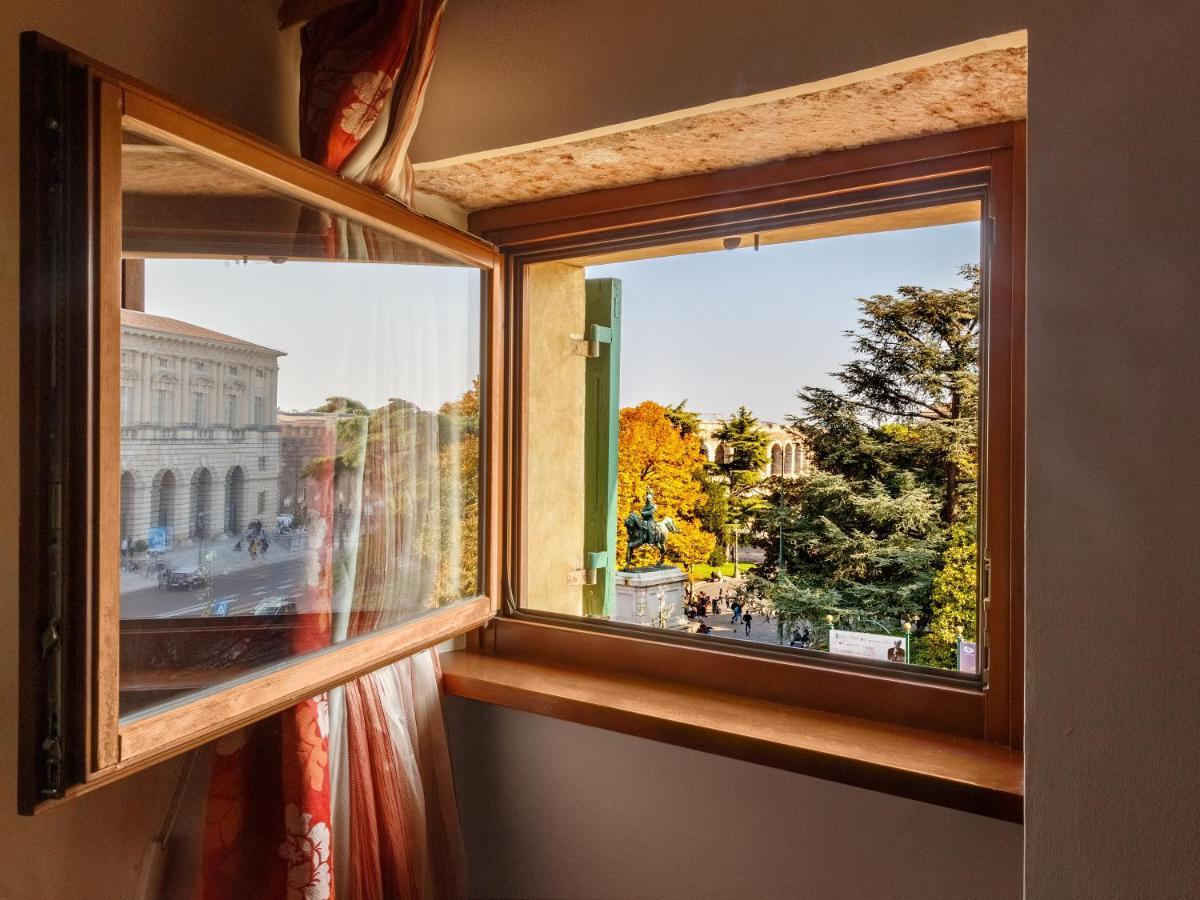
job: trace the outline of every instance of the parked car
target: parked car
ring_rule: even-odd
[[[166,574],[165,587],[169,589],[184,589],[189,590],[208,585],[209,577],[207,570],[200,566],[182,566],[169,570]]]
[[[297,610],[295,601],[282,597],[269,597],[254,606],[253,615],[274,616],[295,614]]]

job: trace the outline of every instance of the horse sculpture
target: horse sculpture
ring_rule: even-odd
[[[635,511],[630,513],[624,523],[627,530],[628,540],[626,569],[631,568],[633,551],[646,545],[658,549],[660,554],[657,565],[663,565],[665,558],[667,534],[680,532],[669,516],[658,522],[654,518],[655,506],[652,492],[647,490],[646,503],[640,515]]]

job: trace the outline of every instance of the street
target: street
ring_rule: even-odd
[[[156,580],[137,576],[137,580],[144,580],[146,587],[138,588],[126,577],[121,596],[121,619],[127,619],[202,616],[211,601],[232,598],[226,615],[250,614],[258,602],[275,597],[296,601],[299,609],[305,583],[305,564],[303,554],[280,551],[279,558],[265,557],[246,562],[236,568],[223,569],[213,565],[211,584],[206,588],[166,590],[158,588]]]
[[[763,616],[757,613],[753,615],[751,626],[751,634],[747,636],[742,622],[731,624],[732,613],[729,607],[729,602],[741,580],[727,578],[718,583],[700,582],[695,585],[696,596],[707,596],[710,600],[710,614],[702,620],[712,628],[711,636],[733,639],[776,646],[780,644],[777,626],[777,621],[774,616],[768,624]],[[720,612],[715,614],[711,613],[711,599],[723,590],[725,595]]]

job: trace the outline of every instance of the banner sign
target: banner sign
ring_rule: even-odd
[[[831,629],[829,633],[829,648],[831,653],[869,659],[903,663],[910,661],[908,634],[889,635],[843,631]]]
[[[957,643],[957,667],[958,671],[973,674],[978,673],[977,664],[977,655],[976,642],[959,640]]]
[[[167,530],[163,527],[153,527],[148,530],[147,537],[148,550],[151,552],[162,552],[166,550],[167,546]]]

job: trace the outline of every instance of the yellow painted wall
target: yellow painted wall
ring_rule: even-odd
[[[529,325],[528,404],[526,409],[528,460],[525,494],[527,509],[538,511],[527,519],[527,602],[534,609],[576,615],[582,614],[582,590],[578,572],[583,564],[585,511],[583,502],[584,450],[585,357],[575,354],[573,338],[583,337],[585,322],[584,269],[561,263],[543,263],[529,268],[525,289]]]

